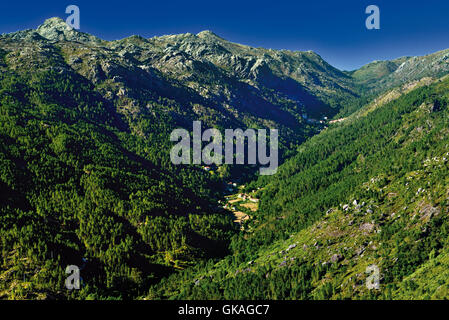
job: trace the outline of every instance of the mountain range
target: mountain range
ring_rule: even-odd
[[[449,49],[422,57],[405,57],[390,61],[376,61],[352,72],[335,69],[316,53],[255,48],[228,41],[210,31],[149,38],[134,36],[112,42],[69,28],[61,18],[50,18],[36,29],[0,35],[0,210],[1,268],[0,298],[21,299],[102,299],[111,298],[251,299],[446,298],[449,287],[441,270],[447,261],[448,139]],[[197,119],[214,128],[279,128],[282,163],[278,175],[258,178],[252,168],[224,165],[207,172],[200,166],[175,166],[170,163],[170,132],[175,128],[191,129]],[[65,265],[83,265],[83,289],[70,292],[64,288]],[[364,285],[366,268],[373,265],[380,269],[382,290],[368,290]]]

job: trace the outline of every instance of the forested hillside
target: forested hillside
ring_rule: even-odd
[[[225,255],[228,238],[236,231],[230,217],[216,206],[220,196],[221,182],[202,170],[194,167],[179,168],[171,165],[167,151],[170,146],[166,139],[171,119],[161,114],[152,118],[155,123],[146,133],[151,139],[131,134],[127,126],[107,102],[82,77],[50,71],[22,75],[4,69],[0,77],[1,112],[0,117],[0,210],[1,266],[0,296],[10,298],[28,298],[63,297],[69,293],[64,289],[65,265],[84,265],[83,275],[86,287],[78,296],[86,298],[87,294],[127,298],[136,296],[161,277],[204,258]]]

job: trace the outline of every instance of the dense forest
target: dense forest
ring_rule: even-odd
[[[31,297],[47,291],[64,296],[65,264],[83,265],[83,259],[87,261],[83,275],[87,288],[78,295],[85,298],[91,293],[124,298],[144,293],[150,284],[177,268],[183,268],[205,257],[221,256],[227,252],[226,244],[236,229],[226,212],[215,210],[222,186],[220,180],[197,168],[171,166],[168,154],[162,153],[164,140],[145,139],[130,135],[119,118],[114,117],[104,100],[80,79],[64,78],[53,72],[35,74],[27,78],[9,72],[2,74],[0,82],[1,110],[0,120],[1,158],[1,220],[2,274],[1,291],[9,288],[11,297]],[[160,125],[154,135],[164,135],[164,126],[169,124],[169,120],[155,119]],[[20,280],[20,285],[9,287],[15,279]]]

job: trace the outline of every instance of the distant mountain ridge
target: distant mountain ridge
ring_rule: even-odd
[[[351,72],[343,72],[333,67],[312,51],[305,52],[256,48],[230,42],[207,30],[194,35],[190,33],[149,38],[134,36],[114,41],[105,41],[88,34],[73,30],[60,18],[49,18],[35,30],[26,30],[0,36],[0,39],[61,46],[65,61],[70,67],[96,84],[103,83],[104,94],[111,95],[112,87],[128,87],[137,95],[147,95],[149,90],[154,95],[170,97],[171,93],[164,92],[168,85],[161,82],[160,76],[169,82],[177,82],[186,90],[197,96],[197,100],[204,100],[221,108],[218,113],[245,118],[246,126],[250,123],[279,123],[291,128],[301,124],[301,114],[308,114],[312,117],[332,116],[366,92],[375,94],[423,77],[439,77],[449,72],[449,49],[424,57],[406,57],[391,61],[377,61]],[[121,78],[127,81],[130,75],[141,77],[131,85],[116,80]],[[138,109],[145,108],[145,101],[134,101]],[[208,109],[207,103],[203,101],[200,105]],[[143,86],[148,89],[143,93]],[[200,114],[192,108],[193,113]],[[182,95],[189,94],[177,92]]]
[[[424,77],[431,77],[438,78],[443,76],[448,73],[449,59],[449,49],[448,49],[424,56],[410,57],[404,57],[390,61],[378,61],[371,63],[352,73],[357,83],[364,85],[370,90],[377,92],[390,88],[395,87],[408,82],[418,80]]]
[[[104,41],[98,38],[72,29],[60,18],[50,18],[35,30],[26,30],[0,36],[0,46],[5,52],[4,58],[8,67],[24,73],[34,70],[44,70],[55,69],[61,72],[81,76],[93,84],[98,92],[115,107],[116,111],[133,129],[141,117],[151,117],[161,112],[168,112],[177,126],[190,127],[193,120],[201,120],[208,126],[223,128],[276,127],[288,138],[285,144],[303,141],[305,137],[320,129],[310,127],[304,119],[304,114],[316,118],[333,115],[338,112],[338,100],[351,100],[357,96],[349,77],[329,65],[316,54],[309,52],[285,52],[253,48],[229,42],[208,31],[201,32],[197,35],[185,34],[146,39],[136,36],[114,41]]]
[[[170,78],[181,82],[194,90],[201,96],[207,96],[206,91],[215,91],[221,103],[231,104],[235,103],[225,91],[211,88],[210,82],[244,83],[259,91],[256,95],[261,96],[263,100],[271,100],[267,113],[279,113],[274,109],[279,108],[280,100],[287,100],[302,111],[287,111],[291,115],[277,114],[278,119],[296,117],[303,112],[310,113],[313,117],[332,116],[340,109],[364,93],[369,92],[376,94],[394,87],[426,76],[438,78],[449,72],[449,49],[422,57],[405,57],[390,61],[377,61],[351,72],[343,72],[331,66],[317,54],[311,51],[305,52],[256,48],[230,42],[207,30],[194,35],[190,33],[149,38],[134,36],[114,41],[105,41],[85,33],[73,30],[60,18],[49,18],[35,30],[28,30],[2,35],[0,39],[12,39],[16,41],[63,43],[70,42],[81,47],[87,46],[94,51],[103,51],[103,56],[113,59],[117,54],[121,56],[135,67],[154,68]],[[242,88],[234,86],[228,89],[235,94],[251,95]],[[77,61],[78,54],[66,52],[69,65],[73,67],[69,59]],[[265,97],[266,91],[276,91],[276,97]],[[100,56],[85,52],[100,63]],[[92,81],[100,81],[94,76]],[[249,100],[247,104],[256,103]],[[103,69],[107,77],[108,71]],[[120,65],[129,69],[130,66]],[[116,54],[111,55],[114,50]]]

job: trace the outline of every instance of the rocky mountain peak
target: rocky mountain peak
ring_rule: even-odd
[[[70,29],[66,23],[62,18],[58,17],[53,17],[45,20],[43,24],[38,27],[38,29],[53,29],[53,28],[62,30],[66,29]]]
[[[72,29],[64,20],[58,17],[54,17],[48,19],[41,25],[36,29],[37,33],[43,37],[49,40],[56,41],[67,41],[90,42],[99,42],[100,40],[94,36]]]
[[[66,36],[70,31],[77,32],[73,30],[69,27],[63,19],[56,17],[45,20],[43,24],[38,27],[36,31],[42,36],[50,40],[66,40]]]
[[[204,39],[216,39],[225,40],[211,31],[209,30],[204,30],[197,34],[198,37]]]

